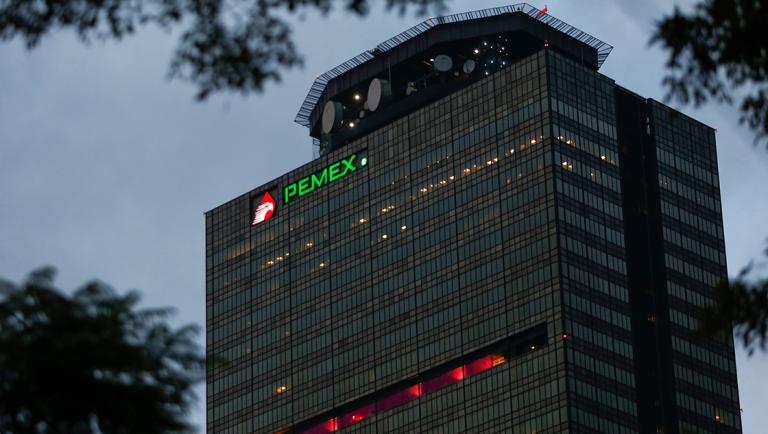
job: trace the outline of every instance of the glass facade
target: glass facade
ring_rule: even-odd
[[[699,309],[714,302],[712,288],[727,276],[723,228],[714,130],[658,103],[651,103],[652,132],[656,146],[666,284],[668,299],[675,395],[679,416],[680,433],[737,433],[741,427],[733,343],[731,336],[721,340],[704,338],[699,334]]]
[[[571,337],[567,352],[570,412],[573,432],[632,433],[638,430],[629,297],[624,236],[624,228],[613,81],[564,57],[552,55],[548,71],[552,78],[551,100],[556,176],[557,225],[561,258],[560,264],[566,333]]]
[[[207,385],[208,432],[227,434],[295,432],[424,433],[641,432],[629,275],[614,81],[553,50],[542,50],[426,105],[206,214],[206,294],[209,367]],[[709,280],[726,275],[712,130],[697,130],[681,150],[679,138],[694,128],[681,121],[666,125],[667,109],[656,104],[656,135],[663,209],[670,213],[664,223],[664,249],[670,271],[667,275],[679,425],[665,432],[695,432],[705,421],[739,429],[732,343],[717,344],[692,338],[696,317],[690,313],[707,300]],[[284,188],[313,175],[354,153],[357,169],[284,203]],[[270,219],[252,225],[253,213],[267,191],[277,202]]]

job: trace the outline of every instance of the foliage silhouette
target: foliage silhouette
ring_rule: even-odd
[[[765,30],[765,24],[768,20],[768,6],[764,2],[751,0],[706,0],[696,5],[690,13],[684,13],[678,8],[659,22],[650,43],[660,45],[668,51],[668,73],[662,81],[667,90],[667,98],[687,104],[699,105],[711,100],[719,102],[732,103],[735,97],[740,100],[741,121],[754,130],[758,139],[768,139],[768,34]]]
[[[0,279],[0,433],[100,433],[151,434],[192,432],[193,428],[185,419],[196,397],[191,387],[204,378],[204,358],[196,341],[197,328],[189,325],[174,329],[165,320],[171,312],[168,308],[136,310],[139,296],[135,291],[120,296],[106,284],[96,281],[88,283],[68,296],[53,285],[54,271],[51,267],[34,271],[22,285]]]
[[[57,28],[73,29],[86,42],[95,39],[121,39],[150,24],[166,30],[182,28],[179,43],[170,64],[170,76],[194,82],[198,88],[197,99],[204,99],[212,93],[226,90],[243,92],[262,91],[264,83],[270,80],[280,81],[281,70],[301,65],[302,59],[293,42],[290,27],[286,21],[287,15],[315,10],[327,15],[332,9],[334,0],[253,0],[244,2],[217,0],[0,0],[0,39],[9,40],[18,37],[24,40],[28,48],[36,47],[46,34]],[[437,12],[443,8],[443,0],[385,0],[387,9],[397,9],[402,14],[412,7],[421,15],[433,7]],[[375,0],[338,0],[347,11],[359,16],[366,16]]]

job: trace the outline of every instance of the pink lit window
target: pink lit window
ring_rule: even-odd
[[[303,432],[303,434],[324,434],[328,433],[337,432],[339,428],[338,418],[333,418],[321,424],[311,428]]]
[[[366,419],[367,419],[375,414],[375,404],[370,404],[358,408],[340,417],[340,427],[346,427],[361,422]]]
[[[405,404],[410,401],[417,398],[421,395],[421,384],[417,384],[404,390],[396,392],[378,401],[376,405],[376,408],[378,412],[388,411],[389,410]]]
[[[436,377],[422,383],[422,391],[425,395],[431,392],[461,381],[464,377],[464,371],[463,367],[458,367]]]
[[[424,395],[462,381],[464,378],[474,376],[507,362],[505,356],[500,354],[491,354],[474,360],[466,364],[442,373],[421,383],[414,384],[404,389],[393,392],[376,402],[358,407],[340,416],[330,419],[303,432],[305,434],[324,434],[338,432],[343,428],[357,424],[379,413],[388,411],[406,404]]]
[[[465,365],[465,371],[467,377],[475,375],[485,371],[493,367],[493,360],[492,356],[486,356],[471,362]]]

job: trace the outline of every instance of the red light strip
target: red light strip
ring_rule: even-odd
[[[506,362],[506,358],[502,355],[487,355],[461,366],[445,372],[437,376],[395,392],[373,403],[359,407],[348,413],[328,420],[320,424],[303,431],[302,434],[322,434],[336,432],[340,429],[360,422],[377,414],[385,412],[404,405],[409,402],[429,393],[459,382],[463,379],[477,375]]]

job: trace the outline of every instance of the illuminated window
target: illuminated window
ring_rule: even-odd
[[[492,356],[486,356],[470,363],[465,366],[466,374],[468,376],[476,375],[489,369],[493,367],[493,360]]]
[[[366,419],[369,418],[375,414],[376,410],[375,404],[371,404],[362,406],[344,415],[339,418],[339,426],[343,428],[344,427],[352,425],[361,422]]]
[[[425,395],[460,382],[466,378],[476,376],[506,363],[508,358],[503,354],[496,353],[486,354],[461,365],[448,368],[428,377],[422,381],[414,383],[399,390],[395,390],[372,402],[372,398],[367,398],[364,404],[354,407],[343,414],[332,418],[310,428],[299,432],[306,434],[321,434],[339,431],[342,428],[352,426],[381,413],[403,406]],[[527,349],[533,350],[537,348],[537,344],[545,345],[546,340],[543,334],[533,340],[527,339],[523,343],[513,346],[510,341],[508,348],[517,348],[513,350],[515,355],[523,355]]]
[[[378,412],[387,411],[405,404],[421,396],[421,384],[417,384],[404,390],[396,392],[378,401],[376,408]]]

